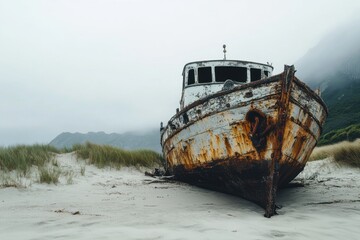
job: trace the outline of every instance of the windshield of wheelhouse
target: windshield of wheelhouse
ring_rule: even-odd
[[[235,81],[235,82],[246,83],[247,81],[247,68],[245,67],[222,66],[217,66],[216,68],[215,66],[215,81],[218,82],[224,82],[229,79]]]

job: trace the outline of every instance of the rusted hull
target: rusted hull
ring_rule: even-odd
[[[217,160],[210,163],[195,167],[194,169],[188,170],[181,166],[177,166],[172,170],[178,180],[192,184],[197,186],[206,188],[221,192],[233,194],[254,202],[265,208],[266,206],[266,180],[269,175],[269,161],[264,160],[255,162],[251,161],[246,161],[234,158],[235,159]]]
[[[295,78],[293,68],[288,67],[282,74],[260,81],[243,85],[230,90],[218,92],[191,104],[173,117],[162,132],[161,139],[164,154],[167,164],[167,170],[179,180],[204,187],[241,196],[258,204],[266,209],[266,216],[271,217],[275,212],[275,200],[277,189],[291,181],[304,167],[321,133],[321,127],[327,114],[326,107],[320,98],[311,90]]]

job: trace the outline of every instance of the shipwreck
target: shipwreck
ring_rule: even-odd
[[[180,107],[166,125],[161,124],[161,143],[166,164],[166,171],[178,180],[202,187],[237,195],[253,202],[264,208],[266,217],[270,217],[276,213],[276,196],[278,189],[286,185],[302,171],[321,134],[323,124],[327,115],[327,108],[320,96],[296,77],[294,66],[285,66],[284,71],[277,75],[272,75],[273,69],[272,65],[253,62],[236,60],[226,60],[226,52],[224,44],[224,59],[220,60],[200,61],[186,64],[183,69],[183,84]]]

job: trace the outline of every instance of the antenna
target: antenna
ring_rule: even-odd
[[[223,44],[223,48],[224,58],[223,60],[226,60],[226,51],[227,53],[226,49],[226,45],[224,44]]]

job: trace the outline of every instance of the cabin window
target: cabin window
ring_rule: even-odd
[[[247,68],[243,67],[234,67],[222,66],[218,66],[220,67],[215,67],[215,76],[216,82],[224,82],[229,79],[230,79],[237,82],[246,82],[247,80]]]
[[[252,82],[262,79],[261,78],[261,69],[251,68],[250,71],[251,79],[250,77],[251,81]]]
[[[194,69],[190,69],[188,72],[188,78],[187,85],[191,85],[195,83],[195,78]]]
[[[211,67],[201,67],[199,68],[198,69],[198,83],[211,83],[212,81],[212,76]]]
[[[265,69],[264,74],[267,78],[269,75],[269,71],[266,71]]]

